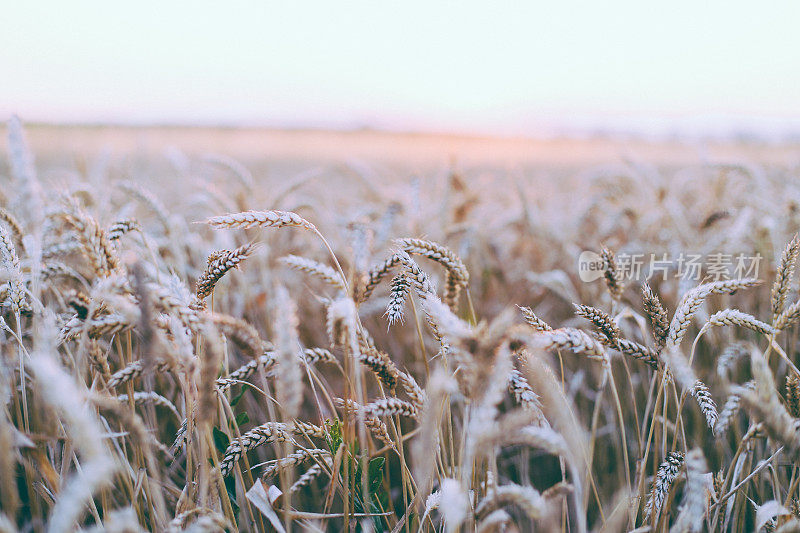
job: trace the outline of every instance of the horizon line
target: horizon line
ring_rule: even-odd
[[[78,128],[171,129],[204,130],[202,129],[265,131],[293,133],[313,133],[352,134],[365,133],[414,137],[443,137],[469,139],[517,141],[585,140],[602,139],[617,141],[676,142],[720,141],[729,142],[774,142],[792,144],[800,142],[800,124],[781,132],[767,132],[765,128],[739,126],[726,128],[721,131],[696,131],[688,133],[674,126],[658,132],[628,127],[624,128],[612,125],[548,127],[537,132],[523,133],[506,133],[495,131],[482,131],[478,128],[453,128],[449,129],[431,128],[409,128],[370,124],[346,126],[311,124],[281,124],[265,122],[215,121],[151,121],[119,120],[29,120],[19,117],[24,127]]]

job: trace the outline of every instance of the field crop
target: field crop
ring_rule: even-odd
[[[172,158],[130,159],[75,154],[71,162],[36,164],[19,120],[8,122],[8,156],[0,168],[0,531],[588,531],[800,531],[800,378],[797,337],[800,303],[795,265],[800,251],[800,186],[797,167],[767,160],[738,164],[653,165],[633,160],[612,168],[585,168],[553,181],[510,170],[502,179],[455,165],[420,175],[395,169],[388,176],[354,163],[299,169],[277,166],[268,177],[229,156],[172,154]]]

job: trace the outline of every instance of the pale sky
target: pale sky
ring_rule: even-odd
[[[559,129],[626,128],[653,131],[679,129],[774,128],[800,132],[800,6],[797,2],[705,1],[513,2],[381,2],[138,1],[134,2],[7,0],[0,10],[0,120],[15,112],[27,121],[223,124],[350,128],[364,126],[389,129],[514,134],[534,134]]]

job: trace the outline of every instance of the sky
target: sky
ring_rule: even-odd
[[[533,135],[556,132],[633,131],[664,134],[743,131],[800,133],[800,4],[795,2],[709,1],[509,2],[365,1],[361,2],[163,1],[112,2],[15,0],[0,7],[0,118],[15,113],[27,121],[252,125],[299,128],[359,128],[510,135]]]

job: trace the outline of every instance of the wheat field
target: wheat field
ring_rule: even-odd
[[[233,136],[209,140],[197,154],[166,145],[138,151],[110,133],[101,137],[117,149],[107,153],[88,135],[30,128],[38,147],[65,137],[59,148],[38,154],[26,140],[26,129],[15,117],[6,124],[7,147],[0,159],[0,300],[0,531],[609,531],[800,531],[800,384],[796,325],[800,310],[795,264],[800,253],[800,188],[796,150],[748,143],[718,147],[710,159],[690,150],[638,148],[639,157],[621,157],[601,142],[580,153],[556,142],[532,157],[524,143],[499,154],[499,145],[432,145],[422,138],[423,156],[409,162],[409,146],[375,141],[368,149],[392,162],[374,166],[334,148],[309,158],[291,137],[257,164],[246,159],[264,146]],[[536,160],[504,167],[490,162],[524,153]],[[582,252],[598,267],[586,280]],[[736,268],[735,258],[750,258],[750,269]],[[700,258],[687,276],[686,258]],[[643,256],[641,272],[630,269]],[[460,148],[464,156],[446,162]]]

